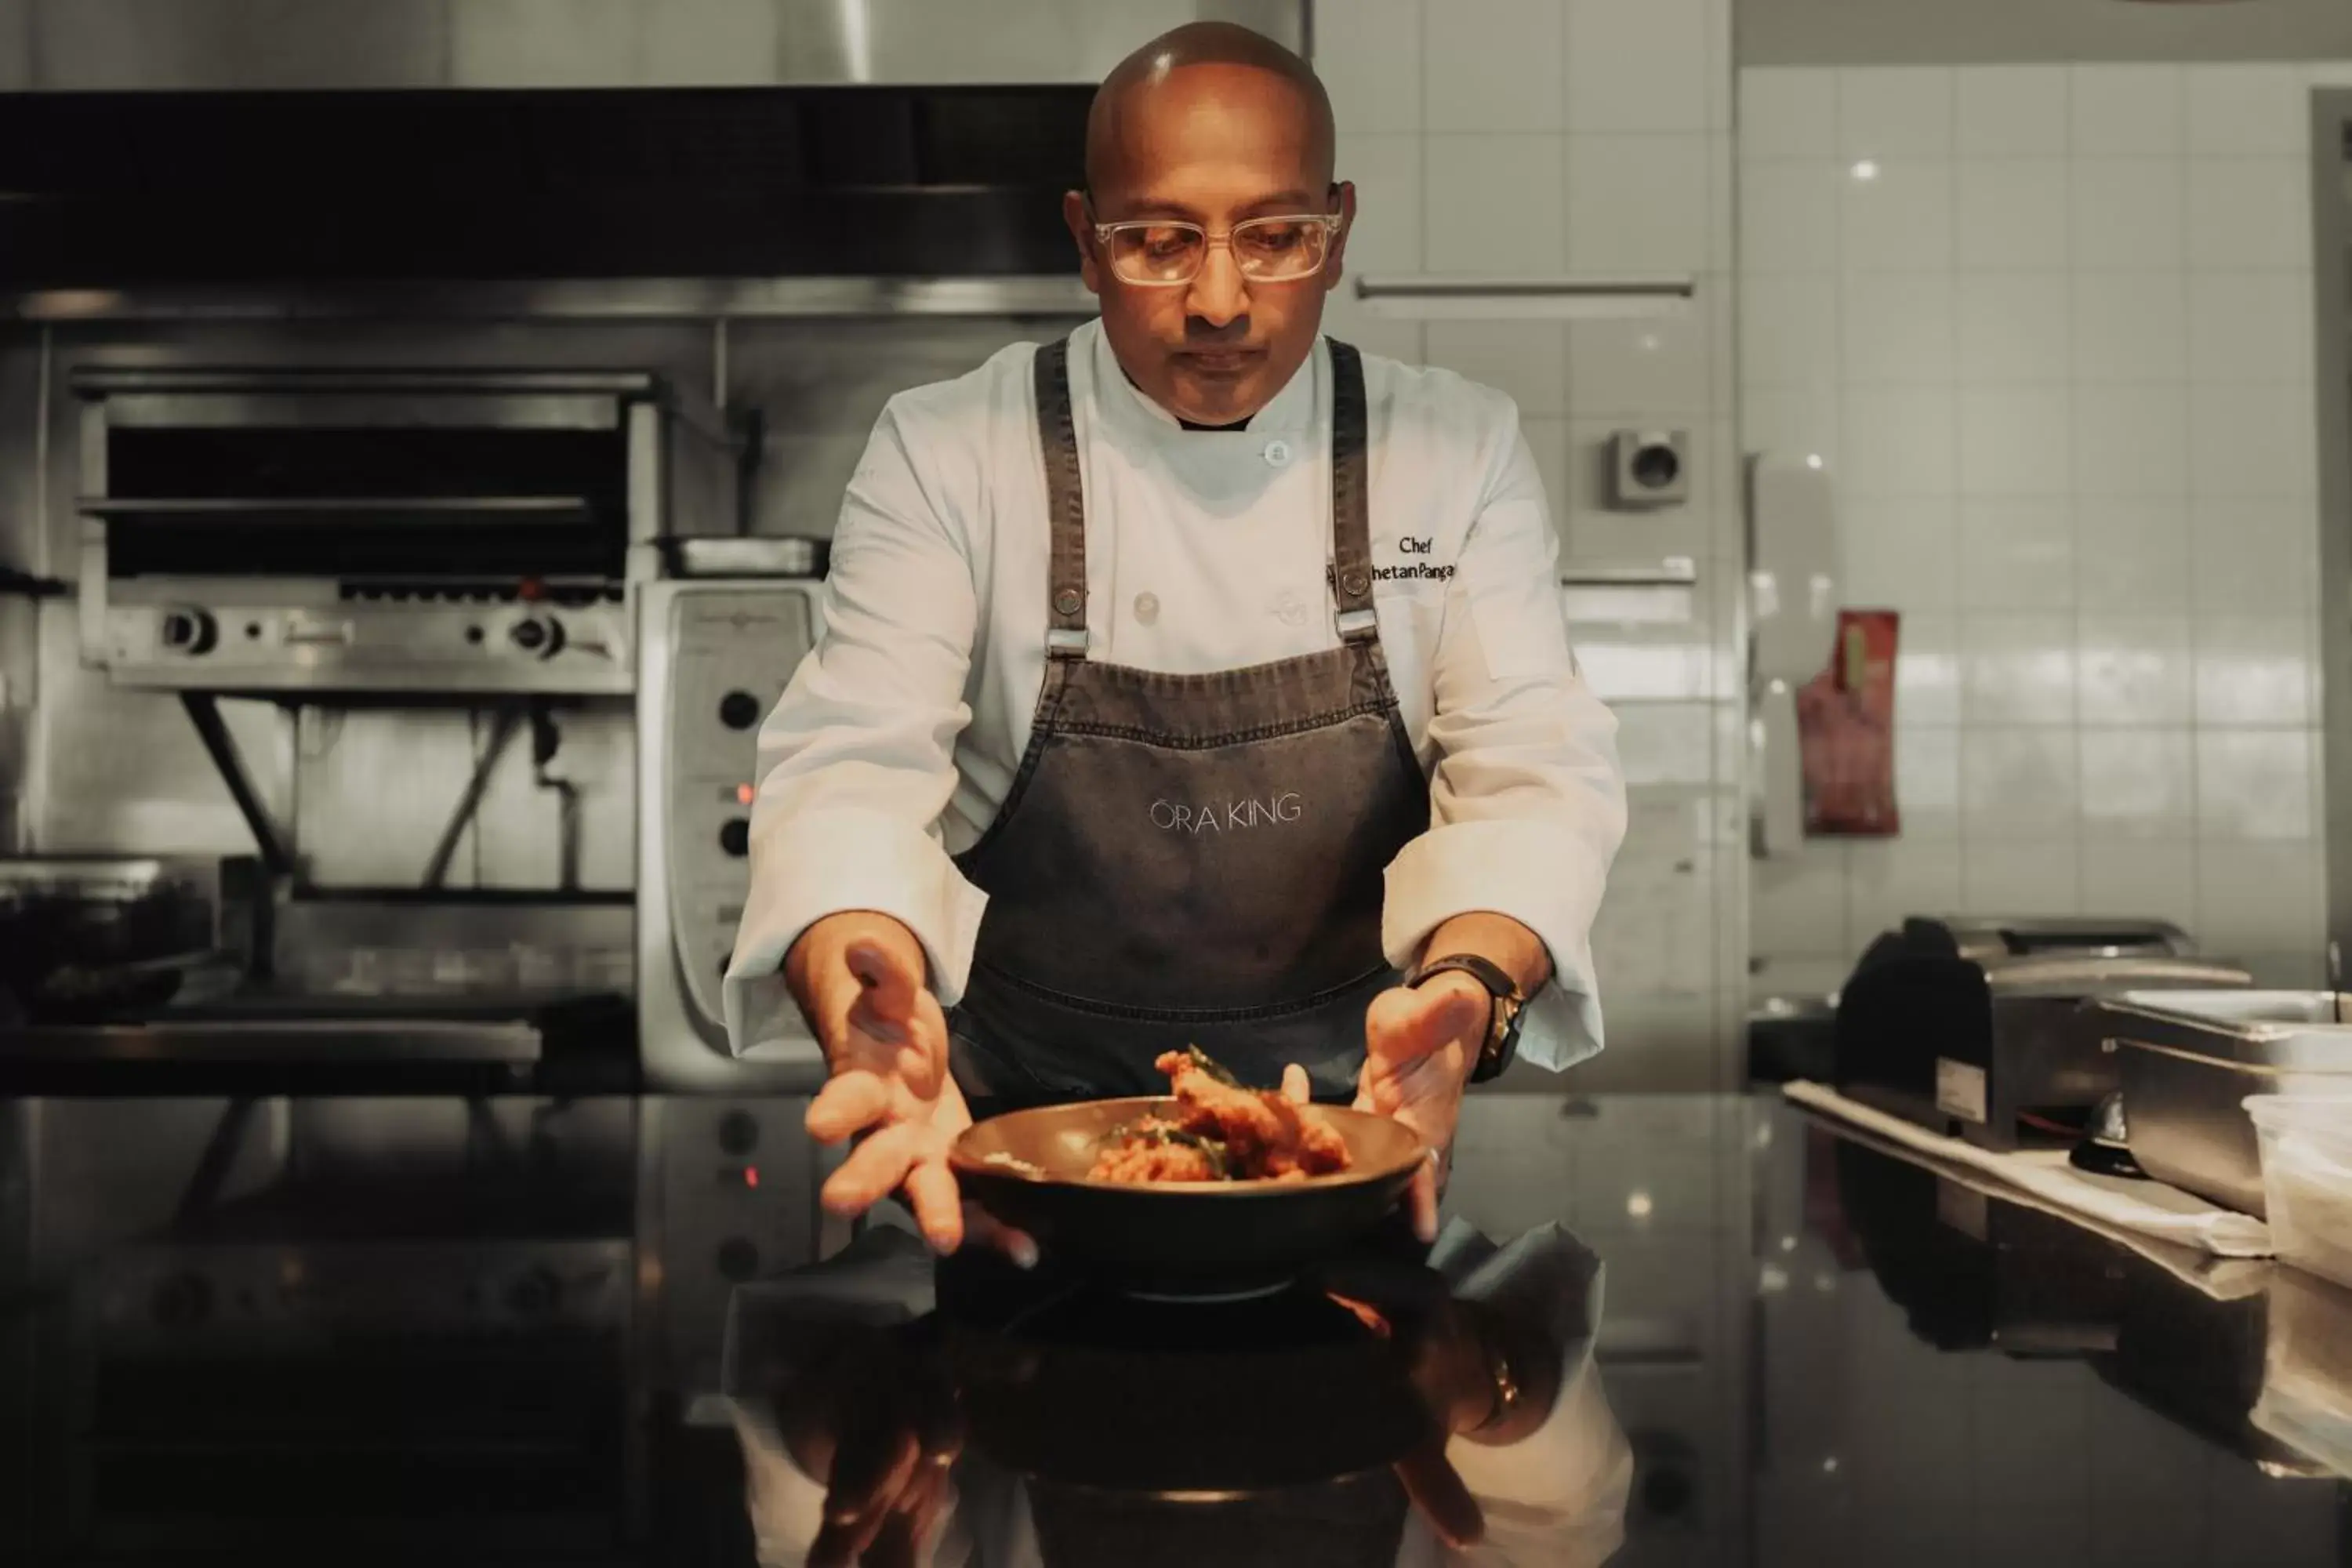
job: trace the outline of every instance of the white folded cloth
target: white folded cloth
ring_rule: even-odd
[[[2259,1218],[2224,1209],[2160,1181],[2097,1175],[2074,1167],[2062,1149],[1997,1152],[1938,1133],[1848,1098],[1822,1084],[1796,1079],[1782,1086],[1786,1099],[1929,1160],[1978,1173],[2006,1188],[1994,1195],[2058,1212],[2128,1246],[2137,1236],[2225,1258],[2267,1258],[2275,1252],[2268,1226]],[[2181,1271],[2162,1255],[2134,1247],[2161,1265]]]

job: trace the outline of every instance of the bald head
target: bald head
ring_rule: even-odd
[[[1334,126],[1328,98],[1304,60],[1265,37],[1231,24],[1196,23],[1171,31],[1137,50],[1108,76],[1093,100],[1088,124],[1086,189],[1065,194],[1064,213],[1087,285],[1100,300],[1102,331],[1130,382],[1176,418],[1197,425],[1225,426],[1248,419],[1297,374],[1318,339],[1324,300],[1341,276],[1347,229],[1356,216],[1352,187],[1334,181]],[[1114,231],[1142,244],[1154,232],[1174,251],[1192,235],[1198,268],[1189,279],[1122,278],[1106,248]],[[1299,247],[1307,267],[1285,273],[1253,261],[1257,276],[1247,276],[1233,245],[1237,226],[1265,223]]]
[[[1087,125],[1087,174],[1089,188],[1098,192],[1143,172],[1199,119],[1199,100],[1206,93],[1235,110],[1248,110],[1276,142],[1270,152],[1295,154],[1320,186],[1328,184],[1333,165],[1334,118],[1325,89],[1303,58],[1262,35],[1229,22],[1196,22],[1175,28],[1135,50],[1107,76],[1092,101]]]

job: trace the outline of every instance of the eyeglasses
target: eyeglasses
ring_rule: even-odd
[[[1308,214],[1259,217],[1234,225],[1222,241],[1199,224],[1169,220],[1142,220],[1094,225],[1094,232],[1108,256],[1114,274],[1124,282],[1150,286],[1188,285],[1199,276],[1213,244],[1225,244],[1240,274],[1250,282],[1265,283],[1296,280],[1321,272],[1342,218],[1336,215]]]

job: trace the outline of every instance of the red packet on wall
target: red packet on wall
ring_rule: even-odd
[[[1900,832],[1894,772],[1894,701],[1899,615],[1892,610],[1842,610],[1830,667],[1798,691],[1797,704],[1808,835],[1890,837]]]

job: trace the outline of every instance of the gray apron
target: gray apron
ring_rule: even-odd
[[[1155,1057],[1196,1043],[1249,1083],[1271,1088],[1288,1061],[1307,1068],[1318,1099],[1349,1099],[1364,1054],[1364,1016],[1372,997],[1396,982],[1380,941],[1384,868],[1429,824],[1429,789],[1402,721],[1381,648],[1371,595],[1366,397],[1360,354],[1333,342],[1333,592],[1340,645],[1325,652],[1202,676],[1157,673],[1087,658],[1087,552],[1081,468],[1063,341],[1037,352],[1034,387],[1051,519],[1048,659],[1027,751],[995,821],[957,864],[989,896],[965,997],[950,1019],[954,1074],[977,1115],[1038,1104],[1165,1090]]]

